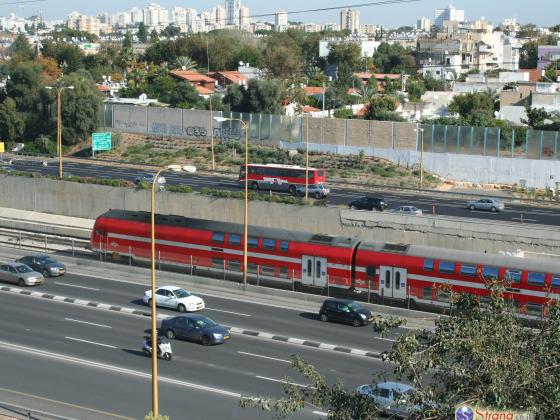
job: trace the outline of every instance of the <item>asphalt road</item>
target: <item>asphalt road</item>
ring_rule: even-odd
[[[0,350],[0,408],[9,404],[32,408],[72,418],[141,418],[150,408],[150,361],[140,351],[143,332],[151,326],[149,318],[1,292],[0,303],[2,308]],[[259,395],[282,396],[281,382],[285,378],[297,384],[305,385],[305,379],[290,368],[290,356],[297,353],[316,367],[332,384],[338,377],[351,389],[390,368],[378,360],[238,335],[225,344],[208,348],[195,343],[172,341],[174,357],[170,362],[160,361],[160,411],[174,419],[182,418],[197,419],[232,418],[248,419],[271,418],[270,414],[237,407],[240,395]],[[294,418],[321,418],[312,406]],[[66,282],[93,281],[69,276],[61,278]],[[40,289],[63,287],[49,279],[49,285]],[[128,294],[128,290],[116,288],[118,296]],[[297,330],[301,319],[295,318],[292,329]],[[209,306],[216,305],[218,301],[208,300]]]
[[[389,187],[389,192],[370,192],[374,196],[381,196],[388,200],[390,209],[405,205],[413,205],[421,209],[427,214],[434,214],[439,215],[511,222],[560,226],[560,211],[556,208],[549,208],[530,206],[521,203],[508,205],[505,210],[499,213],[493,213],[486,211],[471,211],[466,208],[466,201],[456,198],[430,198],[429,196],[410,193],[392,192]],[[93,163],[84,162],[77,163],[71,162],[64,163],[63,170],[77,176],[93,176],[101,178],[122,179],[133,181],[138,176],[148,172],[144,170],[113,166],[100,165]],[[168,184],[183,184],[190,185],[195,191],[204,187],[238,191],[239,185],[235,179],[222,176],[196,175],[165,173],[165,177]],[[331,192],[328,198],[328,204],[347,206],[349,202],[363,196],[365,192],[352,188],[331,188]],[[29,165],[13,166],[13,168],[38,172],[53,175],[58,175],[58,165],[53,162],[46,166]]]

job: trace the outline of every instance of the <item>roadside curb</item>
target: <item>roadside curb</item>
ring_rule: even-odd
[[[382,358],[382,354],[363,350],[339,346],[326,343],[321,343],[313,341],[273,334],[261,331],[256,331],[227,326],[232,333],[264,339],[277,341],[309,347],[366,357],[380,359]],[[15,287],[4,286],[0,286],[0,291],[38,298],[45,299],[82,306],[107,310],[145,317],[150,317],[152,313],[131,308],[72,298],[27,290]],[[156,319],[165,319],[169,317],[159,314]]]

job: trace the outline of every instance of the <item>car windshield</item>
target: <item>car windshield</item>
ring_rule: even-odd
[[[29,267],[24,265],[20,265],[22,266],[17,266],[15,267],[17,271],[17,272],[22,273],[26,273],[34,271]]]
[[[196,326],[202,328],[206,328],[213,327],[218,325],[216,322],[211,319],[207,318],[196,319],[195,322]]]
[[[45,257],[38,257],[37,260],[40,264],[53,264],[58,262],[48,256],[43,256]]]
[[[185,298],[191,296],[191,293],[183,289],[177,289],[172,292],[178,297],[176,298]]]
[[[355,302],[352,302],[348,304],[349,307],[354,310],[361,310],[363,309],[362,306]]]

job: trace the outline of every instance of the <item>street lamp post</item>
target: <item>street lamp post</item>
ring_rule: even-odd
[[[155,251],[155,193],[158,178],[161,172],[168,170],[175,172],[180,172],[182,171],[192,173],[196,172],[196,168],[192,166],[168,165],[158,170],[153,180],[151,192],[151,307],[152,355],[152,414],[157,417],[159,411],[158,394],[157,352],[157,327],[156,304],[156,298],[155,294],[156,286]]]
[[[244,201],[244,236],[243,245],[244,243],[243,252],[243,281],[244,287],[247,283],[248,259],[248,126],[242,119],[234,118],[218,117],[214,117],[214,120],[218,122],[233,121],[239,121],[242,125],[245,132],[245,168]]]
[[[423,159],[424,139],[424,128],[418,128],[414,130],[417,132],[419,131],[421,133],[420,158],[420,189],[423,189]]]
[[[74,89],[74,86],[54,86],[56,87],[49,86],[44,87],[49,90],[51,89],[55,89],[57,93],[57,146],[59,165],[59,177],[62,178],[62,150],[61,127],[61,92],[65,89]]]

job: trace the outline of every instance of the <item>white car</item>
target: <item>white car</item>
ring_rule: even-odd
[[[421,215],[423,214],[422,210],[417,208],[418,207],[410,206],[401,206],[393,210],[390,212],[397,213],[408,215],[415,215],[413,216]]]
[[[164,286],[156,289],[156,305],[158,306],[170,308],[178,310],[180,312],[192,312],[201,310],[205,308],[205,303],[200,297],[193,295],[186,290],[175,286]],[[151,307],[152,295],[151,290],[147,290],[144,294],[142,301],[147,305]]]

